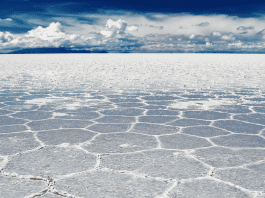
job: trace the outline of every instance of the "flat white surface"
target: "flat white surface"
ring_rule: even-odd
[[[27,78],[29,86],[38,87],[46,86],[55,87],[79,87],[83,85],[94,87],[98,86],[113,87],[128,87],[139,86],[143,89],[150,86],[161,87],[196,88],[207,88],[244,87],[264,87],[265,83],[265,66],[264,68],[265,56],[262,54],[30,54],[26,55],[0,55],[0,78],[6,78],[11,77],[14,85],[21,83]]]

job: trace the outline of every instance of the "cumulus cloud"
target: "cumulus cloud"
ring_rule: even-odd
[[[40,26],[32,30],[21,36],[22,35],[14,35],[7,32],[6,33],[0,32],[0,48],[3,50],[21,49],[26,48],[49,47],[67,47],[84,46],[90,44],[91,44],[89,37],[82,36],[74,34],[67,34],[62,31],[62,27],[60,23],[58,22],[56,23],[52,23],[47,27],[45,28]]]
[[[110,18],[107,22],[106,26],[109,28],[112,28],[113,27],[118,29],[122,31],[124,31],[127,25],[127,23],[123,20],[119,19],[118,21],[114,21],[111,19]]]
[[[253,29],[256,28],[252,26],[244,27],[246,26],[241,26],[239,27],[235,30],[239,30],[244,31]]]
[[[82,49],[83,48],[106,50],[111,50],[119,48],[120,51],[125,51],[134,48],[139,47],[141,44],[138,43],[138,38],[134,36],[127,32],[133,32],[138,30],[138,26],[134,25],[128,26],[126,22],[120,19],[115,21],[108,19],[104,30],[97,32],[89,32],[83,35],[73,34],[69,34],[65,32],[60,22],[52,22],[49,26],[45,27],[40,26],[27,32],[26,34],[22,35],[13,35],[8,32],[0,32],[0,50],[12,51],[13,50],[28,48],[49,47],[62,47]]]
[[[108,38],[113,38],[118,36],[122,36],[123,35],[125,30],[127,26],[127,23],[123,20],[119,19],[118,21],[114,21],[111,19],[110,18],[107,22],[105,30],[102,30],[100,33],[104,36]]]
[[[138,27],[135,25],[128,26],[126,21],[120,19],[116,21],[114,21],[111,19],[109,19],[106,25],[104,30],[100,31],[101,38],[100,35],[98,39],[99,41],[100,39],[100,44],[105,47],[105,50],[116,51],[120,52],[123,51],[131,50],[137,47],[141,46],[142,45],[138,43],[139,38],[136,37],[129,33],[130,32],[134,32],[138,31]]]
[[[207,22],[203,22],[199,24],[196,25],[199,26],[209,26],[209,23]]]
[[[28,32],[24,37],[20,38],[17,39],[16,42],[22,42],[27,41],[33,45],[33,47],[35,42],[38,46],[43,46],[41,45],[48,46],[46,45],[53,47],[51,46],[58,47],[62,46],[64,47],[77,45],[78,46],[83,44],[88,44],[89,37],[82,36],[75,34],[68,34],[64,33],[62,29],[62,25],[58,22],[56,23],[52,22],[48,27],[44,28],[40,26]]]
[[[25,36],[28,37],[32,37],[39,38],[45,40],[52,40],[62,38],[64,38],[66,34],[61,31],[62,27],[60,23],[59,22],[55,23],[53,22],[46,28],[44,28],[40,26],[39,27],[28,32],[29,33]]]
[[[201,52],[207,50],[215,51],[258,50],[265,48],[265,29],[261,30],[254,30],[255,24],[236,25],[228,30],[222,29],[209,19],[201,18],[197,19],[192,24],[198,24],[193,26],[186,22],[176,26],[172,22],[171,26],[160,21],[147,22],[143,21],[138,22],[130,20],[129,21],[113,17],[112,19],[108,19],[105,26],[97,26],[93,25],[89,30],[81,35],[70,33],[66,31],[67,27],[62,27],[61,23],[57,22],[53,22],[45,27],[40,26],[22,35],[16,35],[9,32],[0,32],[0,50],[15,50],[24,48],[47,47],[62,47],[84,49],[98,49],[113,52],[129,51],[134,52],[164,51],[167,52],[171,51],[180,52]],[[147,30],[153,33],[137,36],[140,31],[144,31]],[[165,33],[172,27],[176,28],[174,32]],[[251,29],[250,33],[246,32]],[[197,27],[204,26],[205,28]],[[180,27],[184,27],[182,30]]]
[[[14,36],[9,32],[5,32],[4,34],[4,32],[0,32],[0,43],[4,43],[9,42],[12,40],[13,40]]]
[[[151,51],[162,51],[169,52],[167,51],[183,52],[195,52],[212,51],[217,52],[234,51],[239,52],[243,50],[248,51],[253,51],[262,49],[265,45],[265,30],[254,31],[256,26],[263,27],[256,24],[263,23],[252,18],[247,20],[234,18],[227,16],[187,16],[180,16],[165,18],[162,24],[159,20],[153,22],[142,20],[136,21],[129,19],[129,23],[139,24],[141,27],[134,35],[139,35],[139,37],[131,35],[131,40],[135,39],[138,43],[142,43],[140,47],[134,46],[136,50],[140,51],[143,50],[146,52]],[[114,39],[119,37],[117,35],[108,38],[104,36],[108,40],[107,42],[113,41],[110,45],[114,45]],[[124,32],[123,36],[124,40],[129,40]],[[163,31],[158,31],[161,25],[163,25]],[[148,34],[143,35],[141,32],[148,32]],[[191,22],[198,25],[191,26]],[[109,30],[110,28],[106,26],[105,30]],[[121,39],[115,41],[116,45]],[[128,24],[125,31],[128,31]],[[221,21],[221,24],[216,22]]]

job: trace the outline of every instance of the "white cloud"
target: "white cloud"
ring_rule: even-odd
[[[116,32],[111,30],[102,30],[100,33],[104,36],[108,38],[110,37],[114,37],[116,34]]]
[[[138,31],[132,31],[131,33],[133,36],[142,37],[149,34],[153,34],[157,32],[161,34],[184,35],[187,36],[193,33],[204,36],[209,35],[211,32],[216,31],[220,32],[221,34],[229,32],[236,34],[240,34],[242,30],[237,30],[237,28],[241,27],[255,27],[255,29],[249,29],[248,36],[253,35],[262,30],[265,26],[265,21],[257,18],[242,18],[234,16],[220,15],[194,15],[185,13],[181,14],[159,14],[155,13],[141,14],[136,14],[124,11],[121,11],[122,14],[113,15],[114,12],[107,12],[103,14],[97,13],[86,14],[70,15],[66,17],[54,17],[48,21],[58,21],[63,24],[67,24],[69,25],[64,27],[65,33],[78,34],[82,34],[84,35],[95,30],[91,29],[94,27],[99,29],[99,31],[104,30],[104,27],[101,25],[106,25],[106,21],[111,18],[113,23],[109,23],[108,25],[114,25],[114,20],[116,24],[119,19],[126,21],[128,27],[134,25],[138,26]],[[163,26],[163,29],[155,29],[148,26],[150,25],[157,27]],[[205,24],[209,23],[209,26],[198,26],[195,24]],[[34,24],[47,25],[44,20],[43,23],[39,22]],[[31,22],[28,19],[31,18],[37,18],[36,17],[27,17],[27,18],[27,22]],[[89,23],[84,23],[84,19],[88,19]],[[79,22],[78,18],[83,18]],[[91,19],[95,19],[95,21],[91,22]],[[15,16],[11,16],[11,18],[15,18]],[[146,27],[145,24],[149,24]],[[181,29],[178,27],[184,27]]]
[[[222,36],[220,32],[216,31],[213,31],[212,34],[212,36],[218,37]]]
[[[28,48],[45,47],[70,47],[70,46],[74,47],[90,45],[94,45],[93,44],[91,37],[76,35],[78,34],[67,34],[62,31],[62,27],[60,23],[59,22],[55,23],[53,21],[48,27],[44,28],[40,26],[35,29],[32,30],[23,35],[13,35],[8,32],[4,33],[0,31],[0,47],[3,51],[5,49],[7,50]]]
[[[196,36],[194,33],[189,36],[190,39],[194,39]]]
[[[127,23],[123,20],[119,19],[118,21],[114,21],[111,19],[110,18],[107,22],[106,26],[111,29],[112,28],[114,27],[115,28],[119,29],[120,31],[124,31],[127,25]]]
[[[86,32],[79,33],[73,31],[73,26],[70,32],[68,26],[62,27],[61,23],[57,22],[52,22],[46,27],[40,26],[22,35],[13,35],[8,32],[0,32],[0,48],[2,51],[22,48],[47,47],[62,47],[96,49],[103,49],[109,51],[138,51],[144,50],[167,51],[186,51],[221,50],[237,50],[241,49],[254,50],[264,48],[265,29],[259,28],[264,22],[253,19],[240,19],[236,17],[232,18],[224,15],[212,16],[206,16],[180,15],[171,17],[162,15],[158,15],[159,20],[150,20],[138,15],[129,17],[125,16],[121,19],[116,16],[105,20],[105,26],[100,22],[101,25],[97,24],[90,25]],[[180,25],[184,29],[179,29]],[[204,26],[203,28],[197,26]],[[246,29],[248,32],[244,33]],[[207,23],[212,25],[206,25]],[[152,32],[149,34],[145,33]]]
[[[227,41],[231,40],[235,40],[234,34],[232,33],[227,33],[229,34],[225,34],[222,36],[221,37],[222,40],[229,40]]]
[[[230,46],[241,47],[243,44],[244,43],[240,41],[236,41],[238,42],[230,43],[227,45]]]
[[[9,32],[5,32],[4,34],[4,32],[0,32],[0,43],[11,42],[9,41],[13,40],[14,36]]]
[[[137,42],[137,38],[126,32],[126,31],[130,32],[137,31],[138,27],[135,25],[127,26],[127,23],[123,20],[120,19],[116,21],[109,19],[106,24],[105,29],[101,31],[96,30],[97,32],[86,32],[88,33],[83,35],[75,34],[69,34],[63,31],[64,28],[62,26],[59,22],[52,22],[48,27],[44,27],[40,26],[34,29],[29,31],[25,34],[21,35],[13,35],[7,32],[6,33],[0,32],[0,47],[1,51],[6,50],[29,48],[44,47],[59,47],[82,48],[87,48],[111,50],[118,48],[130,49],[126,46],[134,47],[134,45],[138,45]]]
[[[6,22],[4,21],[9,22],[14,21],[10,18],[5,18],[7,19],[0,19],[0,23],[1,21]]]
[[[105,30],[100,31],[101,34],[106,37],[109,38],[119,37],[119,36],[123,35],[125,30],[127,26],[127,23],[123,20],[119,19],[118,21],[114,21],[111,19],[110,18],[107,22]]]
[[[126,31],[133,32],[138,31],[138,26],[127,26],[126,29]]]
[[[205,45],[208,47],[213,45],[211,44],[213,43],[208,42],[207,41]]]
[[[122,19],[125,20],[128,25],[134,24],[138,25],[138,31],[132,33],[132,35],[139,37],[143,37],[147,35],[152,34],[159,31],[160,34],[184,35],[187,36],[193,34],[205,36],[210,34],[211,32],[216,31],[222,34],[229,32],[236,34],[240,34],[240,31],[236,29],[241,26],[244,27],[255,27],[255,29],[249,29],[249,35],[253,35],[259,31],[261,31],[260,27],[265,27],[265,20],[263,20],[252,18],[241,18],[233,16],[221,15],[206,15],[208,16],[198,15],[180,14],[176,15],[172,14],[164,15],[159,16],[159,20],[155,20],[149,19],[143,15],[137,14],[133,15],[126,15],[122,16]],[[111,17],[114,21],[118,20],[121,16],[112,16]],[[156,29],[153,27],[159,27],[163,25],[163,30]],[[205,24],[203,25],[210,24],[206,26],[198,26],[194,24]],[[96,15],[100,18],[102,16]],[[151,15],[154,17],[155,15]]]
[[[53,22],[46,28],[44,28],[40,26],[37,28],[28,32],[27,37],[33,37],[38,38],[44,40],[52,40],[61,38],[65,38],[66,34],[61,31],[62,27],[60,23],[59,22],[55,23]]]

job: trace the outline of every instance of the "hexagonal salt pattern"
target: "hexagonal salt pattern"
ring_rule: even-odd
[[[183,182],[181,182],[169,192],[168,197],[173,198],[177,197],[188,198],[211,198],[216,197],[221,198],[225,197],[242,198],[248,198],[253,197],[248,193],[242,192],[242,190],[230,185],[217,181],[209,179],[200,179],[202,180],[198,180]]]
[[[0,90],[0,121],[0,197],[25,197],[29,198],[38,197],[46,198],[73,197],[89,198],[94,197],[147,197],[162,198],[185,197],[189,198],[226,197],[244,197],[261,198],[265,196],[264,182],[265,146],[264,102],[260,93],[253,90],[229,90],[225,91],[209,90],[198,92],[191,90],[180,90],[164,91],[151,89],[143,91],[135,89],[127,90],[80,90],[62,89],[28,90],[24,87],[11,92],[4,89]]]
[[[27,196],[33,197],[37,192],[41,192],[38,194],[43,194],[44,191],[45,193],[46,186],[45,182],[40,180],[35,180],[28,178],[29,179],[24,179],[12,177],[9,177],[0,175],[0,197],[3,198],[9,198],[14,197],[19,198],[23,198]]]
[[[72,177],[63,179],[56,182],[56,188],[61,192],[67,192],[77,197],[96,197],[100,198],[111,197],[128,197],[132,198],[137,197],[157,197],[163,194],[163,192],[172,184],[167,182],[162,181],[158,181],[154,179],[147,179],[143,177],[138,177],[132,174],[127,174],[122,172],[118,173],[110,171],[98,171],[94,172],[90,172]]]
[[[221,120],[219,121],[215,121],[213,125],[220,128],[225,129],[232,132],[236,133],[251,134],[258,134],[264,127],[265,126],[253,124],[240,121],[236,120]]]
[[[183,133],[204,137],[210,137],[223,135],[232,134],[224,130],[212,127],[213,126],[196,126],[194,127],[188,127],[183,129]]]
[[[8,126],[1,126],[0,129],[0,133],[6,133],[17,132],[26,131],[27,129],[28,128],[24,125],[12,125]]]
[[[92,124],[92,122],[91,121],[77,120],[72,120],[54,119],[49,119],[45,120],[37,121],[32,121],[27,124],[27,126],[31,128],[31,130],[35,131],[46,130],[56,129],[65,128],[84,128]]]
[[[140,123],[136,123],[133,127],[133,129],[129,131],[131,132],[142,133],[142,134],[157,135],[168,134],[177,133],[179,130],[179,128],[177,127],[168,126],[156,124]]]
[[[173,149],[191,149],[203,147],[208,147],[213,145],[210,142],[203,138],[192,136],[184,134],[174,134],[172,135],[166,135],[160,136],[160,139],[162,148]]]
[[[191,126],[204,125],[208,125],[212,123],[209,121],[200,120],[194,119],[188,119],[182,118],[184,119],[179,119],[173,122],[169,123],[169,125],[178,126],[186,127],[187,126]]]
[[[184,117],[191,118],[200,119],[211,120],[222,119],[229,118],[229,114],[216,112],[208,111],[185,111],[184,113]]]
[[[74,147],[48,147],[46,148],[41,148],[30,153],[25,153],[14,156],[8,164],[3,168],[3,172],[15,173],[19,175],[32,175],[36,177],[45,178],[51,177],[55,178],[61,175],[65,175],[69,174],[88,170],[94,168],[97,159],[96,155],[89,154],[85,152]]]
[[[39,111],[29,111],[27,112],[21,112],[13,114],[11,115],[14,117],[27,119],[32,120],[36,120],[47,119],[52,117],[52,113],[51,112]]]
[[[250,113],[251,111],[248,107],[240,105],[224,105],[224,106],[217,108],[214,110],[218,111],[230,113]]]
[[[13,133],[9,134],[4,134],[0,135],[0,155],[4,156],[9,155],[29,150],[36,148],[40,146],[40,144],[34,137],[32,133]]]
[[[260,163],[249,165],[244,167],[227,169],[225,170],[216,170],[215,175],[215,177],[228,182],[231,182],[244,188],[250,190],[264,192],[265,190],[265,179],[264,181],[265,173],[265,162],[261,163]]]
[[[257,147],[264,148],[265,146],[265,139],[262,137],[254,135],[253,135],[234,134],[230,135],[221,137],[215,137],[211,139],[215,144],[222,146],[229,147],[233,148],[234,146],[235,148],[242,147],[248,148],[255,147],[253,148]]]
[[[7,125],[23,124],[27,122],[27,121],[23,119],[19,119],[11,117],[5,116],[0,116],[0,126]]]
[[[115,155],[102,155],[102,168],[107,168],[112,170],[116,170],[123,171],[121,170],[131,171],[137,174],[145,175],[147,177],[153,177],[166,178],[169,180],[176,179],[180,180],[181,179],[195,178],[207,175],[209,168],[204,166],[203,164],[190,157],[185,155],[183,152],[179,152],[163,150],[157,150],[153,151],[144,151],[140,153],[129,154]]]
[[[102,134],[96,137],[93,141],[86,143],[85,142],[82,146],[83,148],[90,152],[97,153],[118,153],[131,152],[150,149],[156,148],[158,143],[155,137],[140,134],[130,133],[113,133],[111,134]]]
[[[242,115],[238,115],[234,116],[234,119],[236,119],[252,123],[256,123],[258,124],[265,125],[265,116],[264,114],[256,113],[254,114]]]
[[[54,130],[38,132],[37,135],[37,136],[44,144],[49,145],[57,145],[65,143],[72,144],[78,144],[87,141],[91,140],[97,133],[94,133],[86,130],[80,129],[61,129],[59,130]]]
[[[217,168],[234,167],[252,163],[262,161],[265,159],[265,150],[263,149],[249,149],[245,148],[241,149],[228,148],[220,147],[213,147],[209,148],[206,148],[198,149],[192,153],[197,159],[201,160],[210,165],[213,167]]]

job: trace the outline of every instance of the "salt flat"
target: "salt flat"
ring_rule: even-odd
[[[242,197],[265,198],[265,101],[264,88],[265,82],[264,55],[216,54],[67,54],[47,54],[45,55],[1,55],[0,92],[0,198],[33,197],[53,198],[60,197],[147,197],[166,198],[181,197],[185,198]]]

